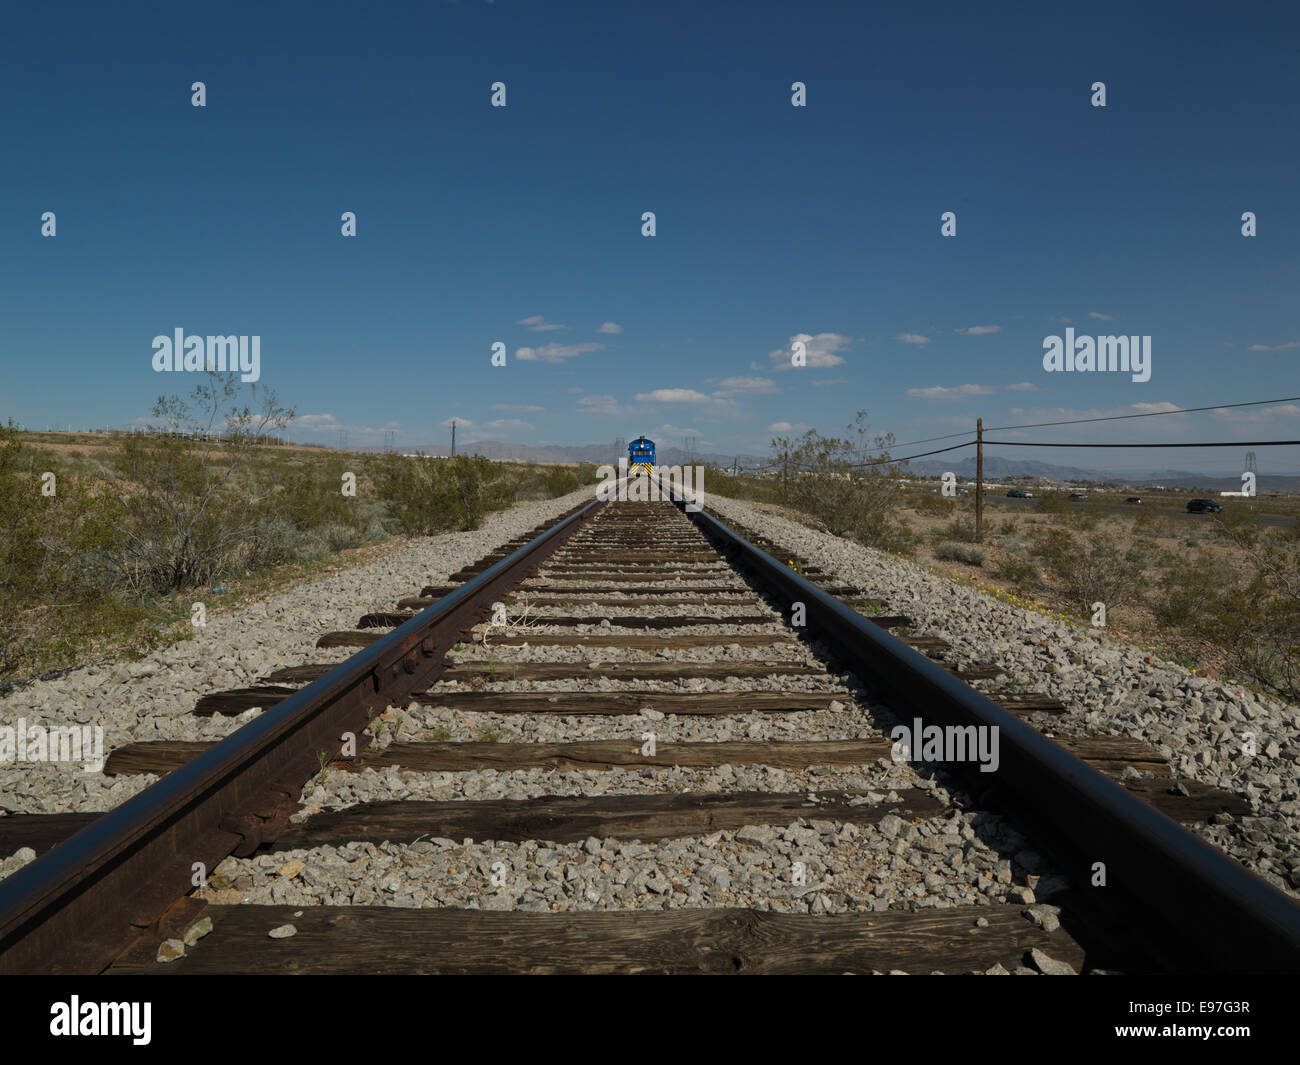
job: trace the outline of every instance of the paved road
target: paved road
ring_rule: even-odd
[[[1185,502],[1182,507],[1163,506],[1148,502],[1140,504],[1120,504],[1081,502],[1071,502],[1071,507],[1101,507],[1112,511],[1128,513],[1146,511],[1156,511],[1197,521],[1207,521],[1212,515],[1185,512]],[[1290,516],[1264,513],[1257,513],[1252,516],[1257,523],[1273,526],[1290,526],[1296,524],[1296,519]],[[1033,505],[1038,500],[986,495],[986,502],[1010,505]]]

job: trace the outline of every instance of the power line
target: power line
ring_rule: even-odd
[[[905,462],[917,458],[939,454],[975,445],[976,440],[969,440],[964,443],[923,453],[903,457],[875,460],[865,463],[853,464],[850,468],[859,468]],[[986,444],[990,442],[986,440]]]
[[[1218,404],[1211,406],[1192,408],[1180,408],[1175,410],[1147,412],[1137,414],[1064,420],[1048,422],[990,427],[985,431],[1002,431],[1015,429],[1100,422],[1166,415],[1209,411],[1293,401],[1300,401],[1300,396],[1229,404]],[[898,448],[904,448],[926,443],[963,436],[966,432],[959,432],[892,445]]]
[[[985,445],[1058,447],[1079,448],[1166,448],[1283,446],[1300,445],[1300,440],[1244,441],[1173,443],[1069,443],[1022,441],[998,441],[985,439]]]
[[[1300,400],[1300,396],[1230,404],[1218,404],[1210,406],[1194,408],[1180,408],[1175,410],[1147,412],[1127,415],[1067,420],[1039,423],[990,427],[985,431],[1000,431],[1014,429],[1100,422],[1176,414],[1235,408]],[[1141,445],[1145,446],[1159,446],[1157,445]]]
[[[1070,443],[1023,441],[998,441],[985,438],[984,444],[1003,446],[1077,447],[1086,448],[1160,448],[1294,446],[1300,442],[1287,440],[1171,443]],[[1017,429],[1102,422],[1245,407],[1293,401],[1300,401],[1300,396],[1264,400],[1163,411],[1145,412],[1136,414],[992,427],[987,432]],[[850,465],[853,469],[895,464],[956,450],[974,445],[976,441],[968,440],[963,443],[944,448],[897,458],[881,459]],[[909,442],[894,446],[905,447],[967,435],[963,433],[953,433]]]
[[[926,443],[968,435],[969,430],[950,434],[891,445],[900,448],[904,448]]]

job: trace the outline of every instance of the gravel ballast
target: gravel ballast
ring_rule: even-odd
[[[1300,898],[1300,709],[1235,685],[1198,675],[1176,664],[1155,659],[1146,651],[997,600],[910,561],[826,534],[741,501],[710,496],[707,507],[722,520],[743,525],[798,552],[840,582],[858,585],[866,595],[885,600],[891,613],[905,614],[916,620],[915,632],[941,637],[953,644],[955,658],[999,664],[1016,687],[1045,692],[1067,704],[1069,712],[1038,723],[1047,731],[1062,735],[1127,735],[1151,743],[1178,774],[1243,796],[1258,816],[1235,822],[1224,814],[1220,825],[1195,825],[1194,830],[1280,889]],[[1254,755],[1244,753],[1247,732],[1253,735]],[[976,682],[975,687],[996,691],[999,683]]]

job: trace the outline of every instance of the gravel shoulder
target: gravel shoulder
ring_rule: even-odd
[[[362,612],[391,610],[398,598],[417,594],[424,583],[444,583],[448,576],[509,540],[591,498],[589,486],[559,498],[525,503],[488,517],[480,529],[423,538],[373,561],[272,595],[241,609],[208,615],[206,627],[195,629],[195,639],[163,648],[139,661],[95,665],[14,691],[0,701],[0,727],[74,726],[102,727],[104,758],[114,749],[131,742],[158,740],[204,741],[222,739],[259,712],[254,710],[237,717],[195,717],[191,712],[199,695],[252,684],[272,670],[311,661],[345,660],[352,648],[317,649],[314,644],[323,631],[354,628]],[[0,814],[109,810],[154,782],[157,776],[108,777],[77,762],[13,760],[0,762]]]

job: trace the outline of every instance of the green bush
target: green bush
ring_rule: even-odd
[[[781,437],[771,441],[781,473],[779,500],[820,520],[832,534],[851,538],[881,550],[910,551],[914,537],[895,513],[901,501],[898,467],[891,462],[888,450],[894,439],[888,434],[870,438],[866,411],[858,411],[855,423],[848,427],[845,437],[827,437],[811,429],[797,439]]]
[[[113,529],[115,543],[106,556],[118,583],[141,599],[211,582],[235,568],[249,554],[270,549],[256,542],[268,519],[266,495],[258,479],[252,449],[269,428],[285,426],[294,412],[278,407],[273,393],[264,393],[260,412],[238,402],[239,383],[236,374],[209,373],[188,402],[177,397],[160,398],[153,411],[165,431],[124,437],[114,456],[115,471],[124,485]],[[220,427],[222,439],[208,439]],[[199,435],[202,439],[185,439],[183,433]]]
[[[1218,565],[1202,553],[1195,560],[1184,558],[1169,572],[1162,575],[1159,584],[1159,594],[1152,606],[1154,616],[1162,625],[1181,628],[1196,625],[1202,613],[1219,611],[1224,587],[1236,583],[1237,575],[1229,567]]]
[[[957,509],[957,500],[945,497],[939,493],[923,488],[917,494],[909,495],[908,499],[919,513],[949,516]]]
[[[62,473],[47,455],[36,458],[23,447],[22,433],[12,423],[0,428],[0,680],[9,681],[31,674],[83,648],[85,640],[121,625],[136,626],[141,611],[112,599],[102,561],[111,546],[111,527],[121,512],[117,499],[109,492],[92,492],[85,480]],[[42,492],[45,484],[52,484],[53,496]],[[55,474],[53,483],[42,477],[46,471]]]
[[[1029,591],[1037,588],[1040,582],[1039,573],[1032,563],[1026,560],[1013,556],[1001,560],[996,567],[995,572],[998,578],[1007,582],[1014,588],[1021,591]]]
[[[1067,598],[1084,613],[1090,613],[1094,602],[1101,601],[1110,610],[1138,596],[1141,576],[1145,567],[1144,554],[1139,550],[1132,548],[1122,554],[1111,538],[1104,536],[1088,538],[1082,543],[1064,529],[1051,529],[1037,536],[1031,549],[1032,554],[1041,560],[1047,572]]]
[[[964,543],[978,543],[974,521],[967,521],[958,519],[937,530],[935,536],[942,541],[952,541]]]
[[[948,561],[954,561],[976,566],[983,566],[986,556],[984,551],[967,543],[942,542],[934,550],[934,554],[937,559]]]

